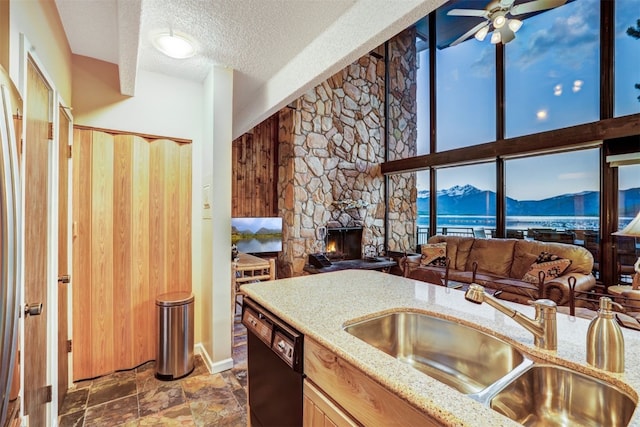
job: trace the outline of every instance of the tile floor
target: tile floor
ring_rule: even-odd
[[[155,362],[148,362],[135,369],[119,372],[92,380],[83,381],[76,384],[75,389],[69,391],[60,411],[59,427],[127,426],[246,426],[247,379],[246,344],[246,330],[239,321],[241,316],[237,315],[234,324],[234,346],[233,351],[234,369],[216,374],[210,374],[200,356],[195,356],[195,370],[183,379],[172,381],[161,381],[155,378]]]

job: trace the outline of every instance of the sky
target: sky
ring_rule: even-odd
[[[277,229],[282,230],[282,218],[276,217],[264,217],[262,218],[232,218],[232,226],[236,227],[240,231],[250,230],[255,233],[257,231],[262,228],[270,229],[272,230]]]
[[[599,0],[576,0],[561,7],[547,11],[526,20],[514,40],[506,45],[506,137],[513,137],[595,121],[599,119]],[[488,38],[481,42],[473,38],[456,46],[436,51],[437,74],[438,144],[443,149],[457,148],[495,140],[495,81],[494,48]],[[556,195],[591,190],[597,191],[599,187],[599,154],[595,148],[576,153],[559,154],[527,159],[507,160],[507,195],[519,200],[537,200]],[[640,19],[640,0],[616,0],[616,91],[615,116],[640,113],[639,91],[634,88],[634,83],[640,83],[640,41],[626,35],[626,29]],[[495,168],[492,164],[440,170],[438,174],[438,188],[449,188],[454,185],[471,184],[481,189],[495,190]],[[640,166],[620,168],[620,189],[640,186]],[[424,143],[428,143],[424,129],[428,129],[428,111],[419,107],[419,154],[427,152]],[[418,72],[419,99],[428,96],[423,73]],[[428,180],[418,178],[419,190],[428,188]],[[421,57],[421,70],[426,70],[425,58]]]

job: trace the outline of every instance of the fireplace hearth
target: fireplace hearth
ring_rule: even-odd
[[[349,260],[362,258],[362,241],[363,227],[337,227],[331,228],[327,227],[326,244],[326,256],[331,260]]]

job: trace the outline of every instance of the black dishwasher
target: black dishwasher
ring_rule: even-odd
[[[303,403],[303,335],[251,299],[246,297],[243,299],[242,322],[247,329],[248,373],[248,389],[251,426],[274,426],[281,427],[302,425]]]

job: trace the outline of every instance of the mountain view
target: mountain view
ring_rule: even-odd
[[[278,228],[271,229],[263,227],[254,232],[249,229],[239,229],[232,225],[232,236],[254,236],[258,237],[265,236],[280,236],[282,233],[282,229]]]
[[[506,201],[507,211],[510,216],[599,216],[599,199],[600,195],[598,191],[587,191],[573,194],[566,194],[540,200],[525,200],[521,201],[509,198]],[[455,186],[445,190],[438,191],[437,196],[438,214],[443,215],[459,215],[463,213],[467,215],[495,215],[496,193],[492,191],[481,190],[471,185]],[[640,187],[619,191],[619,200],[624,200],[624,210],[618,214],[622,217],[634,217],[640,209]],[[430,192],[426,190],[418,191],[417,205],[419,214],[428,213]]]
[[[239,252],[249,253],[278,252],[282,250],[282,219],[278,217],[263,217],[261,218],[232,218],[231,236],[232,244],[236,245]]]

